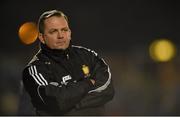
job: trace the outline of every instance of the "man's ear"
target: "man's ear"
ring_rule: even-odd
[[[44,37],[42,33],[39,33],[38,37],[40,41],[44,44],[45,44],[45,42]]]
[[[69,30],[70,35],[69,33],[69,38],[71,41],[71,35],[72,33],[70,29]]]

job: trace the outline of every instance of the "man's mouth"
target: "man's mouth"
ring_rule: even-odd
[[[63,41],[59,42],[56,43],[59,45],[64,45],[65,42]]]

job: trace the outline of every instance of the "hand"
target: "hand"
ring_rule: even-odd
[[[91,79],[90,80],[93,85],[95,84],[95,80]]]

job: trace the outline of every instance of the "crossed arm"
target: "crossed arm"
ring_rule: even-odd
[[[29,94],[32,100],[33,106],[39,110],[44,110],[48,113],[52,115],[62,115],[68,112],[73,109],[80,109],[92,107],[95,107],[103,105],[112,99],[114,95],[114,90],[112,82],[110,70],[106,63],[101,59],[96,58],[96,64],[95,64],[93,72],[90,78],[86,78],[78,82],[71,82],[67,84],[69,85],[60,85],[62,86],[52,84],[52,83],[47,81],[47,83],[38,83],[36,77],[40,73],[35,73],[33,74],[29,72],[29,67],[26,68],[23,73],[23,81],[25,88]]]

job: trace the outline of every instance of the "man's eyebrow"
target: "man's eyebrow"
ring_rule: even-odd
[[[69,29],[69,27],[62,27],[64,28],[60,28],[63,29]]]
[[[69,30],[69,27],[63,27],[61,28],[59,29],[61,30],[65,30],[63,29]],[[49,31],[56,30],[58,30],[58,28],[53,28],[55,27],[51,28],[50,27]]]

